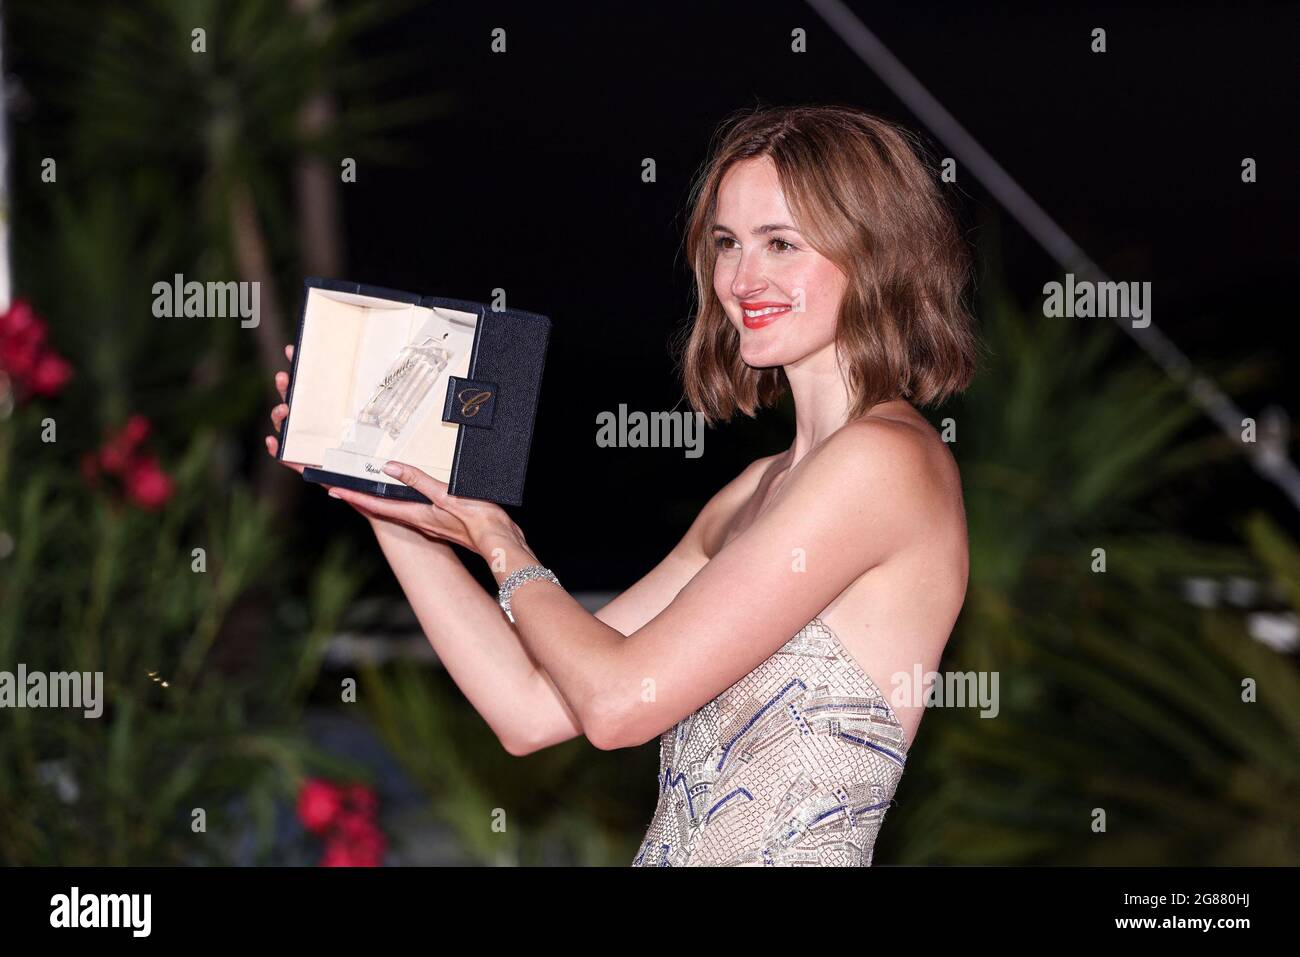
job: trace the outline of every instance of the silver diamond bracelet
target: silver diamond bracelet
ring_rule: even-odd
[[[511,598],[514,591],[520,586],[530,581],[543,580],[552,582],[559,587],[563,587],[551,570],[539,564],[533,564],[517,570],[509,575],[502,583],[499,589],[498,602],[511,623],[515,622],[511,609]]]

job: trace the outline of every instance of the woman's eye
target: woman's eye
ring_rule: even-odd
[[[774,238],[769,242],[774,248],[776,252],[785,252],[798,249],[795,245],[783,239],[778,238]],[[734,237],[728,236],[719,236],[715,238],[715,247],[720,250],[725,249],[733,249],[739,247],[725,244],[736,243]]]

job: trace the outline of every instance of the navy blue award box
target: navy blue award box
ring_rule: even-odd
[[[284,461],[304,465],[303,479],[399,500],[428,502],[421,493],[382,472],[383,463],[391,459],[413,465],[448,484],[450,494],[521,506],[551,322],[545,315],[511,309],[496,310],[482,303],[420,295],[333,279],[306,279],[288,394],[289,414],[282,426],[279,454]]]

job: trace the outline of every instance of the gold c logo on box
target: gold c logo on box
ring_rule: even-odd
[[[491,391],[468,388],[458,392],[457,398],[460,403],[460,415],[464,418],[474,417],[485,402],[489,401],[493,395]]]
[[[473,380],[450,377],[447,399],[443,415],[443,421],[486,428],[491,427],[495,405],[496,388],[494,384]]]

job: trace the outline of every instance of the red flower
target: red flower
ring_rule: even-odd
[[[35,332],[12,336],[0,339],[0,364],[16,379],[24,380],[34,369],[40,356],[41,340],[43,333],[38,328]]]
[[[309,779],[303,785],[299,794],[297,812],[299,819],[308,830],[317,833],[322,833],[334,823],[342,809],[342,793],[339,788],[327,781],[319,779]]]
[[[128,463],[124,477],[125,488],[128,498],[136,505],[147,510],[158,509],[169,500],[174,490],[174,483],[159,466],[156,457],[151,455],[135,457]]]
[[[0,338],[16,337],[34,327],[40,327],[42,324],[27,300],[19,298],[12,301],[10,308],[0,315]]]
[[[118,436],[129,450],[134,450],[150,433],[150,424],[147,418],[137,413],[130,416]]]
[[[99,463],[106,472],[113,474],[123,474],[128,464],[128,456],[125,450],[118,444],[110,440],[99,450]]]
[[[14,301],[6,311],[0,315],[0,368],[12,378],[15,392],[21,399],[33,394],[49,397],[58,394],[73,374],[70,364],[46,344],[46,326],[24,299]]]
[[[141,414],[133,414],[119,430],[108,438],[98,451],[84,455],[80,463],[81,474],[87,482],[95,482],[102,472],[120,477],[122,490],[131,503],[146,510],[154,510],[165,504],[174,494],[174,482],[162,469],[155,454],[142,450],[141,445],[151,430],[150,422]]]
[[[326,838],[326,845],[320,866],[371,867],[382,866],[388,840],[376,823],[377,801],[373,790],[358,784],[341,787],[319,779],[308,779],[299,794],[298,815],[307,829]]]
[[[329,867],[348,867],[363,866],[348,847],[339,844],[328,845],[320,862],[320,866]]]
[[[100,463],[106,471],[119,475],[132,464],[139,446],[150,431],[150,424],[145,417],[137,413],[132,415],[118,432],[106,441],[100,452]]]
[[[375,867],[382,866],[382,852],[374,852],[340,842],[335,841],[328,844],[320,862],[320,866],[333,867]]]
[[[386,838],[371,818],[360,814],[355,813],[344,815],[340,820],[337,830],[338,839],[359,854],[381,857],[386,845]]]
[[[377,810],[377,799],[372,789],[360,784],[354,784],[347,787],[345,791],[345,799],[349,806],[366,815],[373,816]]]
[[[381,866],[387,843],[386,838],[374,823],[362,817],[355,816],[344,819],[334,831],[327,845],[322,866]],[[346,864],[325,864],[329,860],[350,862]]]
[[[47,397],[56,396],[71,377],[72,367],[66,360],[52,352],[46,352],[37,359],[27,385],[34,394]]]

